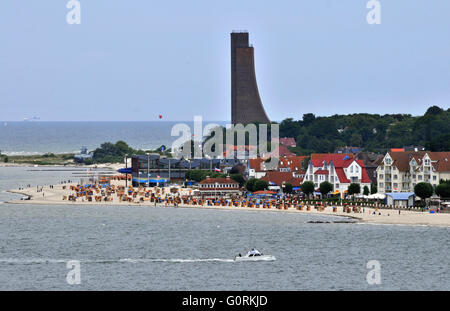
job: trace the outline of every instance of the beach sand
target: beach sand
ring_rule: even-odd
[[[373,215],[374,208],[365,207],[364,212],[358,213],[345,213],[342,206],[337,206],[337,212],[333,212],[333,206],[326,207],[324,211],[319,212],[313,208],[309,211],[304,210],[302,211],[292,208],[285,210],[261,208],[257,208],[224,206],[204,206],[179,204],[178,207],[187,208],[230,210],[265,211],[276,212],[299,213],[319,215],[344,216],[353,218],[363,223],[380,224],[411,225],[434,226],[441,226],[450,227],[450,214],[446,213],[436,213],[432,214],[428,212],[402,210],[400,215],[397,210],[387,209],[381,209]],[[115,196],[113,202],[89,202],[80,200],[73,202],[61,199],[65,196],[75,193],[70,190],[70,184],[63,185],[56,185],[52,188],[45,186],[42,192],[37,192],[37,188],[27,188],[19,190],[10,190],[9,192],[15,193],[31,197],[31,200],[15,200],[6,203],[19,204],[60,205],[76,205],[131,206],[146,206],[153,207],[156,205],[152,202],[146,201],[138,203],[130,202],[120,202]],[[155,206],[171,206],[164,203],[160,203]],[[66,186],[65,191],[62,186]]]

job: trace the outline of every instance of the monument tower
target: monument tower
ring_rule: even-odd
[[[249,45],[249,36],[248,32],[231,32],[231,101],[232,105],[231,110],[231,121],[233,125],[238,123],[247,124],[253,122],[266,123],[270,123],[261,101],[259,94],[256,78],[254,62],[254,48]]]

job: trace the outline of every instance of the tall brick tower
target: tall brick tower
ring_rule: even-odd
[[[231,32],[231,100],[232,104],[231,111],[232,114],[231,119],[233,125],[238,123],[247,124],[253,122],[270,123],[261,101],[259,94],[256,78],[254,63],[254,48],[249,45],[249,36],[248,32]]]

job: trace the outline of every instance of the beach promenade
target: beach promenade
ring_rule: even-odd
[[[364,207],[361,212],[355,212],[347,213],[342,206],[334,206],[338,210],[333,212],[333,206],[326,206],[322,212],[313,208],[308,211],[306,209],[300,210],[292,207],[285,209],[254,207],[216,206],[205,206],[185,204],[178,204],[177,207],[184,208],[212,209],[225,210],[267,211],[268,212],[299,213],[319,215],[326,215],[346,217],[351,217],[362,223],[381,224],[404,225],[439,226],[450,227],[450,214],[422,212],[418,211],[401,210],[400,215],[398,210],[388,209],[380,209],[376,212],[374,208],[368,207]],[[150,207],[161,206],[173,207],[172,203],[156,203],[148,201],[143,201],[136,200],[129,202],[122,201],[114,197],[112,202],[97,201],[88,202],[90,201],[79,199],[74,202],[63,198],[75,193],[69,188],[77,184],[62,184],[64,185],[45,186],[41,188],[29,188],[10,190],[9,192],[15,193],[30,197],[30,200],[15,200],[6,203],[17,204],[48,205],[76,205],[125,206],[146,206]],[[170,193],[167,189],[165,193]],[[116,183],[121,183],[117,180]]]

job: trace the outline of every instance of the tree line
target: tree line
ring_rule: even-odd
[[[317,117],[311,113],[304,114],[302,120],[286,119],[280,123],[280,137],[293,137],[296,141],[297,146],[289,149],[297,154],[306,155],[313,153],[325,153],[334,152],[337,147],[348,146],[362,147],[367,151],[379,152],[383,153],[390,148],[399,148],[411,145],[422,146],[431,151],[450,151],[450,109],[445,110],[436,106],[431,106],[423,116],[413,116],[409,114],[388,114],[384,115],[363,113],[346,115],[335,115],[328,117]]]

